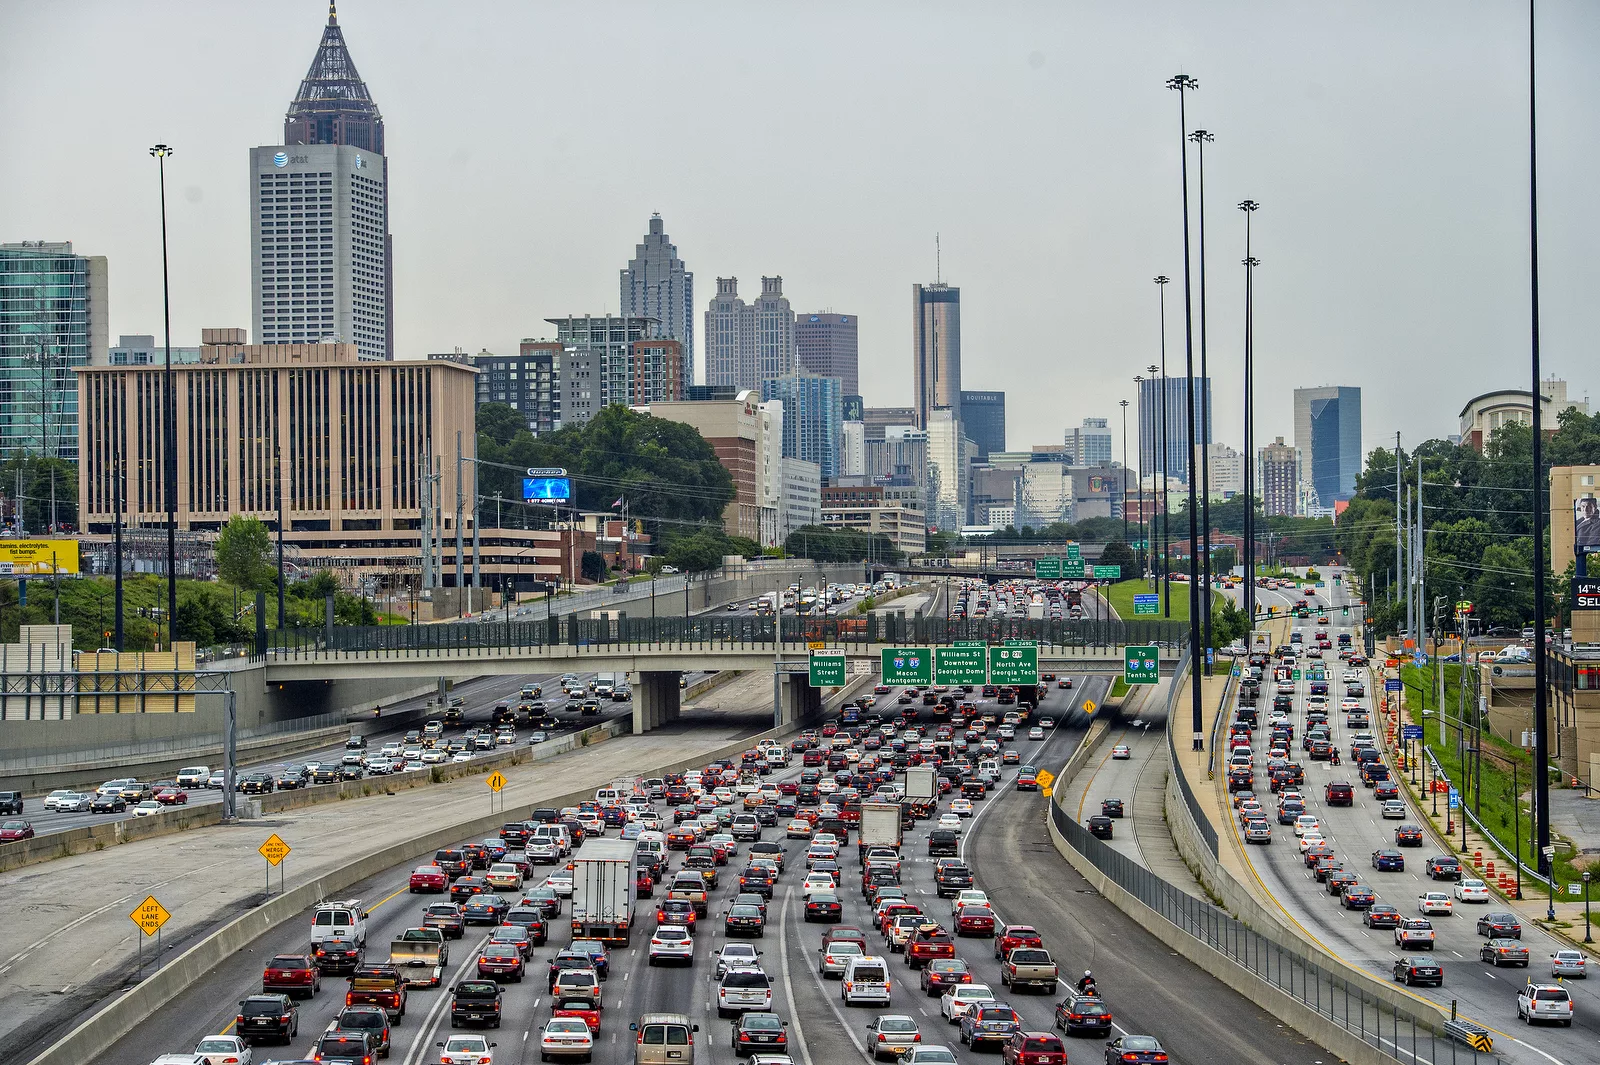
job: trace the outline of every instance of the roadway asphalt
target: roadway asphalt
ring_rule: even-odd
[[[543,730],[551,739],[633,713],[631,702],[601,702],[601,715],[585,717],[577,715],[577,701],[566,700],[558,683],[561,674],[522,677],[486,676],[462,682],[453,688],[450,695],[465,699],[465,726],[488,725],[493,705],[505,701],[516,702],[521,687],[529,682],[544,686],[543,701],[559,715],[557,726]],[[44,810],[42,794],[25,798],[25,816],[38,835],[135,817],[131,809],[124,813],[57,812]],[[342,742],[286,759],[241,763],[239,773],[262,770],[275,774],[290,766],[330,759],[336,762],[345,752]],[[418,722],[379,729],[367,736],[368,752],[375,754],[387,742],[401,740],[407,731],[422,727]],[[222,802],[220,789],[197,788],[187,790],[189,807]],[[430,696],[401,702],[389,710],[418,708],[434,698]],[[518,728],[519,742],[525,744],[532,731],[523,723]],[[596,675],[589,672],[575,674],[586,683]],[[691,684],[705,674],[690,674],[687,678]],[[118,775],[108,771],[108,779]]]
[[[1445,982],[1441,988],[1414,988],[1411,992],[1449,1010],[1454,1002],[1462,1015],[1500,1033],[1495,1039],[1495,1051],[1509,1061],[1574,1065],[1600,1059],[1600,990],[1595,981],[1567,981],[1577,1009],[1573,1028],[1523,1028],[1516,1017],[1515,993],[1528,980],[1549,981],[1549,957],[1559,942],[1536,928],[1525,927],[1521,937],[1530,950],[1530,967],[1495,969],[1479,960],[1478,951],[1487,938],[1476,934],[1476,919],[1485,912],[1505,910],[1504,905],[1457,903],[1452,917],[1431,917],[1436,933],[1435,960],[1444,964]],[[1297,663],[1302,679],[1295,683],[1291,758],[1305,766],[1307,777],[1303,792],[1308,813],[1316,815],[1338,858],[1379,896],[1407,917],[1421,916],[1416,900],[1424,891],[1454,892],[1452,883],[1429,881],[1423,871],[1427,858],[1443,852],[1429,835],[1421,848],[1403,848],[1407,866],[1403,872],[1377,872],[1370,863],[1373,850],[1395,847],[1394,828],[1403,823],[1425,823],[1414,811],[1404,820],[1382,820],[1371,790],[1361,785],[1350,759],[1350,742],[1359,729],[1349,728],[1340,709],[1344,664],[1331,652],[1327,653],[1331,736],[1344,761],[1340,767],[1311,759],[1300,747],[1309,682],[1304,656]],[[1396,945],[1392,931],[1365,928],[1360,911],[1345,909],[1305,868],[1292,828],[1273,822],[1271,844],[1242,846],[1248,864],[1294,926],[1331,953],[1383,979],[1391,979],[1394,959],[1414,952]],[[1334,598],[1316,600],[1328,608],[1329,626],[1317,625],[1317,615],[1293,625],[1309,646],[1316,630],[1326,628],[1336,643],[1338,631],[1355,631],[1359,607],[1346,619],[1340,609],[1350,600],[1342,585],[1329,583],[1324,590]],[[1329,808],[1324,801],[1326,784],[1335,779],[1354,783],[1355,806]],[[1259,705],[1263,723],[1271,709],[1275,686],[1269,671]],[[1381,674],[1366,676],[1366,694],[1360,701],[1371,713],[1374,687],[1381,691]],[[1266,728],[1255,732],[1257,768],[1266,766]],[[1258,790],[1272,820],[1277,806],[1258,770]],[[1223,828],[1239,835],[1237,822]]]
[[[1308,1065],[1330,1059],[1326,1052],[1300,1040],[1275,1020],[1171,953],[1095,893],[1053,851],[1043,822],[1044,798],[1002,787],[965,824],[965,854],[1002,917],[1038,926],[1067,973],[1094,967],[1122,1031],[1156,1033],[1179,1062],[1237,1061],[1252,1065]],[[789,1051],[799,1065],[868,1061],[862,1029],[878,1011],[846,1007],[840,1002],[838,981],[821,978],[815,966],[817,944],[825,929],[802,922],[803,842],[786,842],[791,862],[768,909],[769,927],[757,944],[773,983],[773,1009],[789,1022]],[[637,935],[631,947],[613,950],[597,1061],[627,1062],[631,1022],[647,1010],[685,1012],[699,1025],[699,1062],[732,1062],[729,1022],[716,1018],[710,958],[725,942],[717,917],[744,862],[736,856],[725,868],[707,920],[698,935],[695,962],[688,970],[646,966],[647,940]],[[95,1061],[95,1065],[140,1065],[166,1052],[186,1050],[205,1035],[229,1029],[238,999],[258,989],[262,965],[275,953],[305,949],[306,915],[281,927],[230,959]],[[534,950],[529,980],[506,986],[503,1028],[490,1032],[497,1065],[536,1061],[538,1032],[549,1014],[544,964],[568,938],[565,911],[554,923],[551,944]],[[410,896],[404,890],[409,867],[392,869],[344,893],[370,901],[369,941],[380,945],[416,922],[431,896]],[[1044,765],[1062,763],[1081,740],[1086,721],[1074,708],[1087,695],[1103,695],[1106,679],[1079,680],[1071,693],[1053,691],[1039,711],[1061,722],[1042,742],[1017,742],[1023,761]],[[433,1044],[450,1033],[442,1017],[447,991],[414,990],[390,1060],[400,1065],[436,1061]],[[895,985],[891,1010],[917,1019],[925,1045],[948,1045],[963,1062],[974,1058],[939,1017],[937,1000],[922,996],[912,971],[868,933],[873,950],[887,955]],[[293,1058],[308,1049],[342,1004],[343,979],[328,978],[317,998],[301,1004],[300,1036],[289,1047],[257,1048],[256,1061]],[[909,896],[923,902],[929,913],[948,921],[948,904],[934,897],[925,822],[905,837],[904,883]],[[998,988],[998,972],[988,940],[962,939],[957,947],[983,980]],[[1050,1028],[1055,997],[1004,994],[1032,1028]],[[865,926],[866,909],[854,877],[854,849],[845,852],[844,923]],[[470,968],[482,929],[451,944],[448,985]],[[1099,1060],[1098,1041],[1068,1040],[1072,1061]],[[781,838],[781,829],[766,829],[765,839]],[[798,764],[776,778],[794,777]]]

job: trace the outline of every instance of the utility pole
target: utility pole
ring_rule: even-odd
[[[1397,577],[1405,573],[1402,558],[1402,499],[1401,494],[1402,472],[1402,463],[1400,447],[1401,434],[1397,431],[1395,435],[1396,441],[1394,456],[1396,470],[1395,523],[1395,545],[1396,549],[1394,573]],[[1410,621],[1408,608],[1408,630]]]
[[[1428,626],[1425,592],[1425,550],[1423,504],[1424,496],[1420,452],[1416,458],[1417,467],[1415,544],[1414,561],[1416,573],[1416,594],[1418,630],[1415,636],[1417,653],[1424,652]]]

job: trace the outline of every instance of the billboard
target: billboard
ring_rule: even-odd
[[[1574,526],[1574,547],[1579,573],[1591,573],[1590,566],[1600,561],[1600,502],[1593,493],[1577,496],[1573,502]]]
[[[524,477],[523,482],[524,498],[525,502],[539,503],[566,502],[571,501],[571,481],[569,477],[543,477]]]
[[[1550,474],[1549,525],[1550,529],[1550,565],[1554,574],[1563,574],[1575,561],[1577,574],[1600,576],[1600,465],[1551,467]]]
[[[842,421],[864,421],[864,414],[865,406],[863,397],[859,395],[844,395],[842,399]]]
[[[79,574],[79,542],[74,539],[54,539],[28,540],[0,539],[0,577],[17,577],[48,576],[53,574],[74,575]]]

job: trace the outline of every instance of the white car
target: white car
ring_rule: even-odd
[[[1303,854],[1313,846],[1325,842],[1324,838],[1320,831],[1306,831],[1300,837],[1298,843],[1300,853]]]
[[[822,873],[809,873],[802,885],[801,890],[802,897],[808,897],[814,893],[822,893],[831,894],[836,892],[838,886],[834,881],[832,874],[824,872]]]
[[[1128,745],[1122,744],[1118,744],[1112,747],[1111,756],[1112,760],[1131,760],[1131,749]]]
[[[959,1065],[956,1056],[947,1046],[920,1046],[913,1049],[906,1055],[901,1058],[902,1065]]]
[[[549,1020],[540,1035],[540,1061],[548,1061],[554,1058],[574,1056],[589,1062],[593,1051],[593,1038],[586,1022],[579,1018],[563,1017]]]
[[[142,801],[133,807],[132,811],[135,816],[148,816],[159,813],[164,809],[162,804],[152,799]]]
[[[716,957],[716,966],[713,974],[715,979],[720,980],[726,971],[732,968],[760,968],[759,961],[761,951],[751,944],[743,943],[729,943],[723,947]]]
[[[461,751],[454,755],[449,759],[451,763],[463,763],[470,762],[473,758],[472,752],[468,751]],[[426,764],[426,759],[423,760]]]
[[[975,1004],[995,1001],[995,995],[988,985],[975,983],[954,986],[940,997],[940,1014],[952,1024],[959,1023],[963,1014]]]
[[[992,909],[992,905],[985,891],[975,889],[961,890],[952,902],[951,915],[957,915],[963,907],[971,906]]]
[[[677,961],[692,963],[694,947],[694,941],[687,928],[679,925],[662,925],[657,928],[651,937],[648,952],[648,964],[653,966],[662,961]]]
[[[1453,913],[1453,904],[1450,896],[1442,892],[1426,892],[1418,897],[1418,911],[1425,915],[1443,915],[1448,916]]]
[[[549,874],[546,880],[546,885],[554,891],[558,896],[571,898],[573,891],[573,875],[570,871],[559,870]]]
[[[1034,726],[1029,729],[1028,738],[1031,741],[1043,740],[1045,736],[1043,728],[1039,726]]]
[[[430,748],[420,754],[419,760],[421,764],[430,765],[441,764],[445,762],[448,756],[447,751],[442,748]]]
[[[79,812],[88,810],[95,795],[77,792],[57,790],[44,799],[44,809],[65,812]]]
[[[1405,820],[1408,815],[1408,810],[1404,800],[1390,799],[1384,801],[1380,809],[1380,814],[1383,819]]]
[[[392,759],[398,758],[403,755],[404,751],[403,743],[398,742],[392,742],[384,744],[379,751],[380,756]]]
[[[440,1065],[492,1065],[494,1044],[482,1036],[470,1036],[452,1035],[442,1042],[440,1053]],[[587,1034],[587,1025],[581,1019],[574,1022]],[[567,1019],[554,1019],[548,1024],[553,1025],[562,1023]]]
[[[963,798],[956,798],[951,800],[949,808],[949,813],[955,814],[958,818],[965,818],[973,816],[974,810],[973,804],[970,800]]]
[[[936,827],[943,829],[959,829],[961,825],[961,817],[957,814],[948,812],[940,815]]]
[[[1320,821],[1315,815],[1305,814],[1297,817],[1293,827],[1296,837],[1304,836],[1307,832],[1315,832],[1320,830]]]
[[[1487,904],[1490,900],[1490,893],[1487,885],[1482,879],[1463,879],[1455,885],[1453,891],[1455,899],[1463,902],[1482,903]]]
[[[200,1041],[195,1050],[195,1054],[206,1061],[206,1065],[252,1065],[253,1058],[252,1049],[241,1037],[220,1035],[208,1037]]]

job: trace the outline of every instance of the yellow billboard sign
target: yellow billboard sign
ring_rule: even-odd
[[[22,577],[49,576],[54,574],[75,575],[79,573],[79,542],[74,539],[48,539],[36,540],[0,539],[0,577]]]

